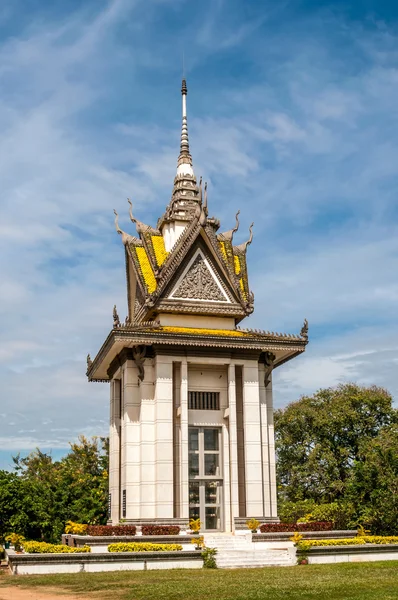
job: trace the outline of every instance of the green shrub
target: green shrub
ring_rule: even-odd
[[[201,555],[203,559],[203,568],[208,568],[213,569],[217,568],[217,564],[216,561],[215,556],[217,553],[217,549],[215,548],[206,548],[202,551]]]
[[[108,551],[111,552],[163,552],[178,551],[182,550],[182,546],[179,544],[164,544],[148,543],[133,542],[129,543],[116,543],[108,545]]]
[[[81,548],[76,548],[68,546],[61,544],[50,544],[45,542],[29,541],[28,542],[24,542],[23,547],[25,552],[30,554],[43,553],[87,553],[91,552],[91,548],[89,546],[85,546]]]
[[[337,502],[317,504],[312,500],[304,500],[295,502],[282,501],[279,508],[279,515],[282,522],[291,523],[295,523],[299,521],[304,522],[333,522],[333,529],[345,529],[351,527],[355,519],[355,511],[353,505],[347,502]]]
[[[312,511],[316,505],[315,501],[308,499],[309,500],[295,501],[297,502],[289,501],[281,501],[278,506],[278,512],[281,522],[291,523],[295,523],[306,515],[312,512]]]

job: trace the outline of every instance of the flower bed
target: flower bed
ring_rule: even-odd
[[[104,525],[88,525],[85,532],[86,535],[95,537],[100,536],[136,536],[136,526],[132,525],[120,525],[116,526]]]
[[[180,527],[173,525],[142,525],[142,536],[161,535],[179,535],[180,531]]]
[[[261,524],[260,529],[261,533],[281,532],[320,531],[331,531],[333,528],[333,522],[317,522],[313,522],[301,523],[271,523]]]
[[[297,550],[305,552],[314,547],[341,546],[363,545],[368,544],[388,545],[389,544],[398,544],[398,536],[357,536],[359,537],[346,539],[310,540],[302,540],[297,543]]]
[[[32,541],[28,541],[23,543],[23,548],[26,553],[33,554],[42,554],[69,553],[80,553],[82,552],[87,553],[91,552],[90,546],[86,546],[79,548],[75,548],[71,547],[61,544],[51,544],[43,542]]]
[[[163,544],[145,543],[133,542],[131,543],[120,543],[110,544],[108,547],[108,551],[112,553],[117,552],[159,552],[182,551],[182,545],[178,544]]]

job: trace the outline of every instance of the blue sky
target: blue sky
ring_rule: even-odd
[[[2,0],[0,7],[0,272],[0,468],[9,465],[10,454],[40,446],[60,454],[79,433],[104,435],[108,420],[108,385],[85,382],[85,354],[95,355],[112,324],[112,306],[116,303],[122,317],[126,311],[123,249],[113,227],[113,207],[118,210],[122,227],[130,232],[126,197],[132,197],[138,218],[153,225],[169,200],[178,152],[180,124],[180,85],[183,51],[188,85],[188,123],[195,171],[209,182],[210,213],[220,218],[224,229],[230,228],[239,207],[243,218],[237,241],[246,240],[248,225],[255,219],[255,239],[249,250],[249,279],[255,295],[255,312],[246,325],[277,331],[298,332],[305,316],[310,321],[310,343],[305,356],[285,365],[274,374],[275,404],[280,407],[306,393],[347,380],[384,385],[397,397],[398,337],[398,221],[398,7],[396,3],[370,0],[348,2],[211,0],[198,3],[179,0],[54,0]]]

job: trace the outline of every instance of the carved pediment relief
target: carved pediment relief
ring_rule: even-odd
[[[207,301],[229,303],[231,302],[222,285],[209,262],[200,249],[193,257],[178,280],[171,293],[169,299],[206,302]]]

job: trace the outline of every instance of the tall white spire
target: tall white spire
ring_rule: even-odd
[[[187,120],[187,87],[186,80],[183,78],[181,91],[182,95],[182,126],[181,133],[180,152],[178,160],[177,175],[189,174],[193,176],[194,174],[192,166],[192,158],[190,154],[189,147],[188,129]]]

